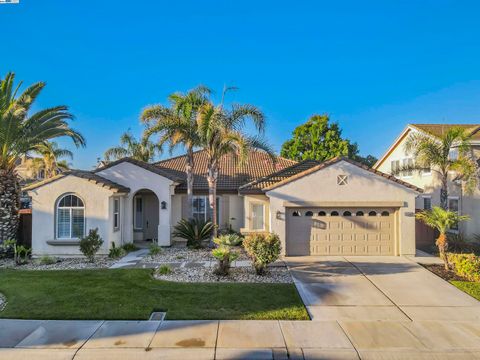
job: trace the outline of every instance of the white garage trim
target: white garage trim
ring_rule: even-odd
[[[401,201],[375,201],[371,202],[365,201],[357,201],[353,202],[343,201],[330,201],[308,202],[296,202],[286,201],[283,203],[284,207],[346,207],[384,207],[395,208],[404,207],[405,203]]]

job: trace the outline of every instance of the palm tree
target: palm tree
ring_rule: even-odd
[[[199,86],[185,93],[175,93],[169,96],[170,107],[155,105],[145,108],[141,116],[142,120],[148,127],[146,134],[151,135],[156,134],[160,134],[159,143],[160,146],[168,142],[171,153],[176,146],[181,145],[186,148],[186,161],[185,170],[187,181],[187,200],[188,204],[187,213],[188,218],[192,218],[193,200],[193,191],[194,179],[193,174],[194,162],[193,149],[201,144],[198,132],[196,120],[198,109],[207,102],[211,91],[207,88],[203,86]]]
[[[265,151],[275,162],[275,154],[271,147],[261,137],[247,135],[244,131],[244,126],[247,120],[251,120],[259,133],[263,133],[265,125],[265,118],[263,113],[257,107],[248,104],[240,105],[234,105],[228,110],[223,107],[223,99],[225,94],[228,89],[225,89],[222,96],[222,100],[220,104],[216,106],[209,102],[202,106],[199,112],[197,120],[198,125],[198,130],[202,145],[207,154],[208,169],[207,178],[209,189],[209,203],[212,219],[214,226],[214,237],[216,237],[218,228],[216,209],[216,195],[217,181],[220,168],[220,159],[227,154],[232,154],[239,157],[239,166],[244,166],[248,160],[248,155],[250,151],[255,149]]]
[[[137,140],[129,130],[120,136],[120,145],[109,149],[103,154],[107,162],[120,159],[126,157],[130,157],[134,159],[146,162],[149,162],[154,160],[157,154],[161,152],[162,148],[150,140],[149,137],[144,134],[141,139]]]
[[[448,248],[448,240],[446,234],[448,230],[459,222],[469,220],[469,216],[465,215],[459,215],[455,212],[446,210],[440,207],[434,207],[430,210],[426,210],[416,214],[416,218],[422,221],[428,226],[433,228],[439,231],[439,235],[436,241],[436,244],[439,250],[440,257],[444,262],[445,270],[449,269],[448,259],[446,255],[446,252]]]
[[[461,180],[465,192],[469,193],[473,192],[478,182],[478,168],[472,152],[470,141],[470,135],[463,129],[459,127],[453,127],[448,130],[439,138],[434,138],[422,133],[416,133],[411,135],[405,142],[405,153],[413,155],[414,165],[399,168],[393,173],[397,174],[403,171],[420,171],[428,169],[439,175],[441,183],[440,196],[440,205],[443,209],[447,209],[448,205],[448,176],[451,171],[456,173],[456,179]],[[454,157],[451,156],[451,150],[458,151],[458,155]]]
[[[45,86],[45,82],[38,82],[26,88],[23,92],[19,94],[19,89],[22,83],[15,86],[14,81],[15,77],[14,73],[7,73],[4,79],[0,79],[0,243],[4,241],[15,237],[18,224],[18,215],[20,191],[19,180],[15,171],[15,167],[20,158],[30,152],[35,151],[40,144],[53,139],[64,136],[70,137],[77,146],[85,146],[85,140],[81,134],[71,128],[68,123],[73,117],[66,106],[58,106],[44,109],[30,114],[32,105]]]
[[[58,144],[54,142],[45,141],[37,146],[34,151],[40,155],[41,157],[38,162],[40,163],[40,169],[45,171],[45,178],[50,178],[58,174],[59,172],[64,171],[69,169],[68,163],[64,160],[60,160],[60,158],[73,158],[73,154],[70,150],[59,148]],[[36,167],[35,161],[33,163]]]

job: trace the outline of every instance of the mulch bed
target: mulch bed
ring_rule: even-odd
[[[444,265],[437,264],[433,264],[427,265],[423,264],[422,266],[443,279],[447,281],[469,281],[469,280],[454,273],[454,271],[450,270],[445,270]]]

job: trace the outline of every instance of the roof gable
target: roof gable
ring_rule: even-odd
[[[68,176],[72,176],[83,179],[101,187],[103,187],[116,193],[129,193],[130,189],[124,186],[107,179],[94,173],[89,171],[75,170],[70,170],[62,173],[51,178],[35,183],[23,188],[22,190],[27,191],[35,190],[36,189],[52,183]]]
[[[423,192],[423,189],[417,187],[413,185],[396,178],[394,176],[369,168],[369,167],[347,158],[343,157],[337,157],[330,160],[322,162],[313,163],[307,164],[311,166],[306,169],[284,178],[279,181],[272,184],[269,184],[261,189],[262,192],[266,192],[282,186],[287,184],[323,169],[339,162],[344,161],[381,177],[390,181],[398,184],[418,192]],[[272,174],[271,178],[275,178],[276,174]],[[248,192],[247,188],[245,189]]]

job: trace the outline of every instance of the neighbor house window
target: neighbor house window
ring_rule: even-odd
[[[449,160],[450,160],[454,161],[458,159],[459,153],[458,148],[454,148],[449,150]]]
[[[208,212],[209,206],[208,196],[193,196],[193,205],[192,214],[194,218],[198,220],[207,221],[209,218]],[[216,197],[216,207],[217,223],[220,224],[221,222],[220,217],[221,211],[221,206],[220,197]]]
[[[116,198],[113,201],[113,222],[114,230],[118,230],[120,226],[120,199]]]
[[[56,233],[58,239],[78,239],[83,237],[85,233],[85,210],[83,200],[72,194],[68,194],[58,200],[56,212],[57,212]]]
[[[458,214],[459,214],[459,198],[457,197],[449,197],[448,200],[448,210],[455,212]],[[454,230],[458,230],[458,224],[455,224],[449,229]]]
[[[404,158],[402,162],[403,168],[408,168],[402,172],[403,177],[409,177],[413,176],[413,170],[409,169],[407,169],[413,167],[414,163],[413,159],[411,158]]]
[[[400,168],[400,161],[398,160],[395,160],[391,161],[391,173],[396,176],[400,175],[399,174],[398,172]]]
[[[423,209],[426,210],[431,210],[432,206],[431,201],[431,197],[429,196],[424,196],[423,199]]]
[[[140,196],[135,196],[134,199],[134,229],[138,230],[142,230],[143,228],[143,198]]]
[[[264,222],[264,204],[260,203],[253,203],[251,206],[251,229],[254,230],[263,230],[265,229]]]

